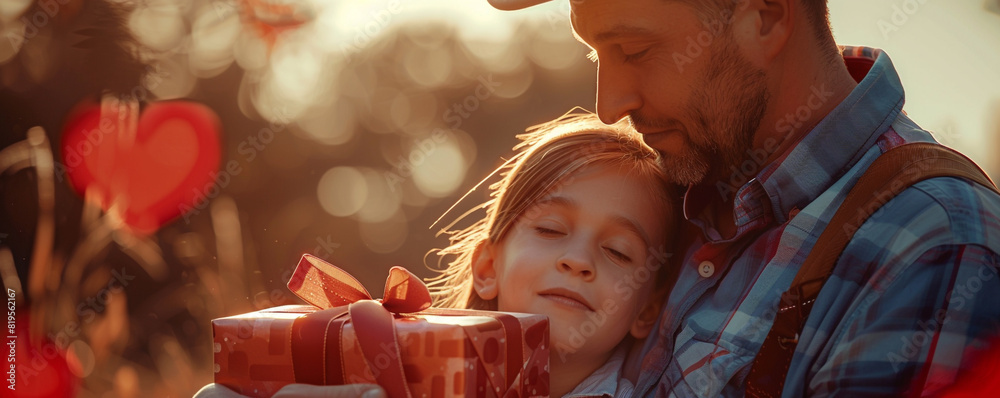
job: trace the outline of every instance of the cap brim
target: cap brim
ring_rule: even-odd
[[[489,3],[494,7],[498,9],[507,11],[512,10],[516,10],[525,8],[550,1],[551,0],[488,0]]]

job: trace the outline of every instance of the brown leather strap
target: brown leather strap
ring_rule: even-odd
[[[858,180],[818,239],[793,281],[790,289],[782,294],[775,320],[746,378],[746,397],[780,398],[799,337],[814,302],[844,249],[855,233],[874,212],[905,189],[918,182],[934,177],[961,177],[1000,193],[994,184],[976,164],[958,152],[937,144],[927,143],[914,143],[901,146],[882,154]]]

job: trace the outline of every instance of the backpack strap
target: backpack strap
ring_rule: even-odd
[[[960,177],[1000,193],[990,179],[974,162],[956,151],[935,143],[911,143],[892,149],[881,155],[858,180],[819,237],[794,279],[789,290],[782,294],[773,325],[752,365],[746,380],[746,396],[757,398],[776,398],[781,396],[786,378],[801,331],[816,299],[843,251],[855,233],[870,216],[891,199],[910,186],[926,179],[940,177]]]

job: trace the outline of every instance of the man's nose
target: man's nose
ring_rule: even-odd
[[[596,276],[596,270],[594,266],[594,257],[590,250],[583,244],[577,244],[568,248],[558,260],[557,264],[560,272],[568,272],[573,276],[581,277],[586,281],[593,280]]]
[[[625,117],[642,106],[641,97],[632,78],[617,68],[603,67],[598,65],[597,97],[596,106],[598,117],[606,124],[612,124]]]

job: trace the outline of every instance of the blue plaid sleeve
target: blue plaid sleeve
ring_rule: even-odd
[[[833,289],[823,291],[825,308],[813,308],[822,315],[810,318],[804,334],[810,334],[791,368],[803,377],[789,377],[784,396],[932,396],[951,384],[968,364],[970,352],[984,349],[987,342],[1000,333],[1000,257],[997,253],[998,228],[996,217],[1000,210],[996,197],[963,181],[949,178],[933,180],[919,184],[888,204],[859,231],[840,260],[843,264],[831,279]]]

